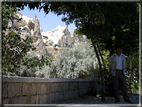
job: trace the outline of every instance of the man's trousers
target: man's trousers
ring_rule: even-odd
[[[129,97],[127,92],[126,79],[124,73],[123,75],[123,71],[116,71],[116,72],[115,76],[112,76],[113,87],[113,91],[115,100],[120,101],[119,92],[119,84],[120,86],[120,87],[122,91],[122,93],[124,100],[125,101],[129,100]]]

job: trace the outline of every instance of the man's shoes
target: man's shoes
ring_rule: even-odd
[[[121,101],[117,100],[113,103],[117,103]]]
[[[124,101],[126,102],[133,103],[132,101],[128,100]]]

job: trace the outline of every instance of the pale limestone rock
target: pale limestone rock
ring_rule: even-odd
[[[34,27],[35,25],[31,20],[31,18],[28,23],[28,25],[29,29],[34,31]]]
[[[43,42],[40,31],[40,27],[39,22],[35,14],[34,20],[34,24],[35,24],[34,28],[33,37],[34,37],[33,44],[32,45],[36,47],[36,50],[35,50],[39,55],[41,57],[44,55],[48,55],[47,50],[44,43]]]
[[[23,27],[28,24],[27,23],[25,20],[21,19],[21,21],[15,21],[14,19],[13,23],[13,27]]]
[[[28,27],[26,25],[25,27],[21,29],[21,33],[20,37],[24,39],[24,40],[28,38],[29,37],[31,37],[31,33]]]

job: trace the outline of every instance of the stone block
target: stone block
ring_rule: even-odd
[[[69,83],[62,83],[63,87],[63,91],[65,91],[69,89]]]
[[[46,94],[44,95],[39,95],[39,104],[48,104],[46,103],[50,101],[47,100],[49,100],[48,96]]]
[[[16,91],[15,87],[15,84],[13,83],[8,83],[8,98],[13,97],[14,97],[16,93],[15,89]]]
[[[31,95],[36,95],[36,94],[37,86],[36,88],[37,85],[33,83],[31,85]]]
[[[73,98],[77,98],[77,94],[78,94],[76,90],[72,90],[71,92],[71,96],[72,100]]]
[[[41,95],[36,95],[35,98],[36,104],[39,104],[39,96]]]
[[[24,104],[31,104],[31,96],[25,96],[26,103]]]
[[[56,92],[56,83],[51,83],[50,86],[51,86],[50,91],[51,93]]]
[[[70,98],[68,99],[73,99],[74,97],[74,91],[72,90],[68,91],[70,92]]]
[[[75,90],[72,90],[73,95],[72,98],[75,98]]]
[[[64,100],[63,92],[58,92],[60,93],[59,96],[59,100]]]
[[[30,84],[28,83],[23,83],[23,87],[21,88],[23,88],[22,95],[31,95],[31,90],[32,92],[31,88],[32,89]]]
[[[46,96],[47,100],[46,98],[46,104],[50,102],[50,94],[46,94],[47,98]]]
[[[60,91],[60,90],[61,86],[60,88],[61,84],[62,83],[54,83],[54,92]]]
[[[9,98],[8,104],[26,104],[27,101],[25,96],[20,96],[22,97],[17,97]]]
[[[3,82],[2,87],[2,98],[7,98],[8,94],[8,84],[5,82]]]
[[[69,90],[73,90],[74,88],[74,83],[69,83],[69,88],[70,86]]]
[[[86,87],[89,88],[89,83],[86,83]]]
[[[75,98],[78,98],[78,92],[79,92],[76,88],[75,93]]]
[[[79,89],[85,88],[84,87],[84,83],[79,83]]]
[[[56,92],[55,95],[55,101],[63,100],[63,92]]]
[[[36,104],[36,96],[34,95],[35,96],[31,96],[31,104]]]
[[[41,84],[41,94],[43,94],[47,93],[47,86],[45,84]]]
[[[37,83],[39,84],[36,84],[36,94],[41,94],[41,84]]]
[[[27,104],[26,96],[21,96],[23,97],[16,97],[18,98],[17,102],[18,100],[18,104]]]
[[[15,83],[15,91],[16,91],[15,95],[18,96],[22,95],[22,83]]]
[[[30,99],[31,103],[32,104],[39,104],[40,96],[41,95],[33,95],[35,96],[31,96],[31,101]]]
[[[45,100],[46,100],[46,97],[41,95],[33,95],[35,96],[31,96],[31,104],[38,104],[42,102],[41,100]],[[44,102],[46,101],[42,101]],[[44,99],[44,98],[45,98],[45,99]]]
[[[62,91],[63,91],[63,83],[57,83],[57,90],[55,91],[59,91],[57,92]]]
[[[60,96],[60,93],[58,92],[55,93],[54,101],[58,101]]]
[[[9,98],[8,103],[9,104],[18,104],[18,100],[19,101],[18,97],[15,98],[14,96],[13,98]]]
[[[88,82],[84,83],[84,88],[87,88],[87,83]]]
[[[64,100],[66,100],[70,99],[70,91],[65,91],[63,92]]]
[[[55,97],[55,93],[50,93],[50,102],[54,101]]]
[[[50,83],[45,84],[46,86],[46,93],[50,93]]]
[[[8,98],[6,99],[2,99],[2,103],[5,104],[9,104],[9,99]]]
[[[83,96],[87,94],[87,89],[85,88],[83,89],[82,90],[82,94]]]
[[[80,98],[82,95],[82,89],[79,89],[79,90],[78,94]]]
[[[78,83],[74,83],[74,88],[75,90],[78,89]]]
[[[48,83],[50,84],[47,84],[48,90],[49,88],[49,93],[53,92],[52,91],[52,83]]]

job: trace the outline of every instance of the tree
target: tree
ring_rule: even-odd
[[[20,36],[21,32],[20,34],[21,29],[13,26],[13,24],[12,24],[14,20],[20,21],[19,17],[16,14],[17,9],[16,8],[15,4],[7,3],[3,2],[2,7],[2,31],[2,69],[2,75],[8,75],[25,76],[40,76],[35,74],[36,70],[35,67],[39,67],[40,70],[42,68],[44,64],[50,66],[50,61],[51,63],[54,57],[47,58],[44,56],[41,57],[43,58],[38,58],[38,56],[34,56],[32,53],[33,57],[31,58],[30,59],[28,55],[29,50],[35,50],[35,47],[31,45],[33,42],[33,38],[31,37],[25,38],[27,39],[22,39]]]
[[[16,10],[16,6],[10,5],[6,4],[8,3],[3,3],[2,6],[2,68],[3,74],[7,75],[7,72],[13,72],[15,71],[15,67],[18,67],[19,62],[20,64],[20,59],[25,55],[28,50],[29,49],[31,48],[32,50],[32,46],[29,44],[32,43],[32,38],[28,38],[25,40],[20,38],[20,33],[18,32],[20,29],[15,28],[11,26],[8,26],[8,22],[13,22],[13,20],[18,20],[18,21],[20,20],[17,15],[15,15]]]
[[[126,5],[126,3],[96,3],[98,2],[92,3],[85,3],[87,2],[81,3],[63,3],[59,2],[57,3],[47,2],[43,2],[42,6],[37,3],[36,4],[32,3],[29,4],[30,9],[35,9],[33,8],[41,9],[42,7],[47,15],[49,11],[53,12],[58,15],[59,15],[63,14],[64,16],[62,19],[62,21],[66,22],[66,24],[73,23],[71,22],[75,21],[77,27],[80,32],[84,34],[89,38],[91,38],[98,60],[102,77],[102,88],[104,83],[103,76],[104,76],[103,73],[101,64],[100,60],[99,55],[102,56],[100,51],[99,50],[100,49],[99,46],[100,44],[103,48],[105,46],[110,49],[110,55],[112,55],[115,45],[120,41],[114,41],[117,40],[118,40],[123,37],[123,38],[121,42],[124,44],[125,43],[123,40],[128,40],[128,36],[127,35],[132,33],[132,31],[135,31],[137,27],[136,23],[136,19],[135,21],[131,20],[131,17],[133,18],[136,14],[134,16],[129,17],[131,21],[127,20],[127,16],[126,18],[128,12],[127,9],[132,7],[133,10],[136,6],[135,3]],[[99,28],[103,28],[103,32],[108,35],[106,36],[103,35],[102,31],[99,30]],[[103,101],[105,101],[105,97],[103,93],[102,100]],[[125,49],[129,47],[130,47],[130,45],[126,45]],[[124,9],[125,5],[127,7],[126,12]],[[123,34],[126,36],[118,36],[121,35]],[[113,15],[112,19],[111,20],[111,15]],[[130,23],[134,23],[132,25],[132,27]],[[97,45],[96,46],[94,42],[96,42]],[[103,65],[105,69],[105,64],[103,64]],[[122,23],[119,24],[120,20]],[[102,63],[103,61],[103,57],[100,58],[102,58]],[[22,4],[19,4],[19,8],[20,6]],[[118,8],[118,11],[113,11],[116,10],[117,10]],[[135,36],[131,36],[132,38]],[[120,12],[124,11],[123,13]],[[137,41],[136,39],[133,40]],[[106,10],[109,9],[109,11]],[[122,17],[118,17],[119,16],[120,16]],[[125,24],[126,21],[126,26]],[[108,44],[110,45],[105,45]],[[105,89],[103,92],[104,93]],[[124,18],[123,16],[124,14]],[[102,43],[101,41],[102,39]],[[97,50],[98,47],[98,51]]]

